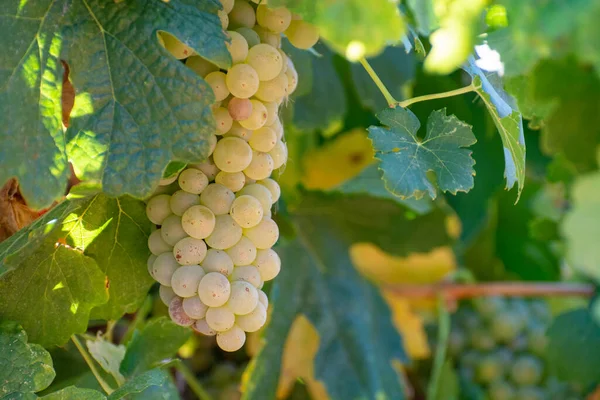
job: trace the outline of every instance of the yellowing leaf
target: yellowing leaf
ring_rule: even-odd
[[[315,379],[314,374],[314,359],[319,347],[319,336],[318,332],[311,322],[303,315],[299,315],[293,323],[285,343],[282,361],[281,374],[277,394],[277,399],[284,399],[289,396],[297,379],[301,378],[304,382],[313,400],[325,400],[329,398],[325,387],[323,383]]]
[[[304,175],[302,178],[302,182],[307,189],[318,189],[325,190],[333,188],[345,181],[357,175],[366,167],[374,162],[372,145],[367,136],[367,131],[361,128],[356,129],[340,135],[333,140],[322,147],[313,150],[307,153],[303,159]]]
[[[387,302],[392,312],[393,322],[396,328],[401,334],[406,351],[412,359],[422,359],[429,358],[431,354],[426,335],[424,331],[423,320],[418,314],[414,312],[412,307],[408,300],[388,290],[382,290],[383,296]]]

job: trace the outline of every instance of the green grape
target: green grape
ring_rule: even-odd
[[[309,49],[315,45],[319,39],[319,31],[317,27],[311,24],[301,20],[292,20],[290,23],[288,28],[284,32],[290,42],[294,47],[305,50]]]
[[[296,89],[298,84],[298,74],[291,60],[289,58],[288,60],[288,67],[285,72],[286,75],[288,79],[287,96],[291,95]]]
[[[248,55],[249,49],[248,44],[244,36],[239,33],[235,31],[227,31],[228,37],[229,35],[230,42],[225,42],[232,59],[232,63],[236,64],[244,61]]]
[[[184,298],[182,302],[182,306],[185,313],[189,316],[194,319],[203,319],[209,307],[202,303],[202,302],[198,296],[194,296],[192,297]]]
[[[501,378],[504,373],[504,368],[500,359],[499,359],[493,355],[488,354],[482,357],[475,369],[475,376],[476,380],[480,383],[490,383]]]
[[[259,298],[257,289],[249,283],[244,281],[235,281],[231,283],[231,294],[227,304],[227,306],[235,315],[246,315],[253,311],[258,303]]]
[[[215,164],[212,156],[211,156],[204,162],[199,164],[195,164],[189,165],[192,167],[198,169],[204,173],[209,181],[215,180],[214,179],[220,170],[219,169]]]
[[[209,249],[205,258],[203,262],[202,261],[202,266],[206,272],[217,272],[227,276],[233,272],[234,266],[233,262],[231,258],[225,251],[221,250],[213,249]]]
[[[507,368],[511,365],[513,364],[514,356],[513,357],[513,352],[509,349],[505,347],[502,347],[497,349],[494,353],[502,362],[505,367]]]
[[[505,381],[499,380],[501,381],[496,381],[491,383],[488,390],[489,400],[512,400],[515,395],[515,390],[512,385],[511,385]]]
[[[253,150],[264,152],[268,152],[273,149],[277,142],[277,135],[274,130],[268,127],[264,126],[254,131],[249,141],[249,143]]]
[[[218,12],[218,16],[220,20],[221,24],[223,30],[227,30],[227,29],[229,25],[229,17],[227,13],[223,10],[219,10]]]
[[[176,215],[171,215],[164,220],[161,229],[161,236],[165,242],[172,246],[182,239],[188,235],[183,228],[182,223],[182,218]]]
[[[209,327],[205,319],[198,319],[192,326],[192,328],[196,331],[206,336],[214,336],[216,335],[216,331]]]
[[[269,302],[267,295],[261,290],[258,290],[258,300],[267,310]]]
[[[165,49],[170,52],[175,58],[180,59],[184,59],[190,56],[195,55],[193,49],[181,42],[174,36],[166,32],[160,32],[160,35],[163,41]]]
[[[528,344],[527,338],[525,334],[521,334],[518,336],[506,346],[514,352],[517,352],[526,351]]]
[[[164,305],[168,307],[170,304],[173,298],[177,297],[176,293],[171,289],[173,288],[164,285],[160,285],[159,290],[159,296]]]
[[[270,178],[265,178],[267,179],[257,181],[257,183],[266,187],[269,191],[271,193],[272,199],[273,204],[277,202],[280,197],[281,193],[281,190],[279,184],[274,180]]]
[[[191,207],[182,215],[181,222],[183,230],[190,236],[197,239],[203,239],[209,236],[213,232],[216,222],[216,218],[213,212],[208,208],[201,205]]]
[[[249,184],[237,193],[237,196],[249,195],[257,199],[261,203],[263,210],[263,217],[269,211],[273,202],[273,198],[271,193],[268,188],[262,185],[257,183],[252,183],[254,184]]]
[[[179,190],[174,193],[171,197],[170,202],[170,206],[173,213],[177,216],[182,216],[184,212],[192,206],[200,204],[200,197],[196,194],[189,193],[183,190]]]
[[[210,209],[216,216],[226,214],[228,213],[235,198],[235,194],[225,186],[217,183],[210,183],[200,196],[200,203]]]
[[[242,236],[242,238],[234,245],[226,250],[226,252],[230,257],[235,266],[249,265],[255,261],[257,254],[257,250],[253,243],[246,237]]]
[[[230,137],[236,137],[245,141],[248,142],[251,137],[253,132],[250,130],[243,127],[237,121],[233,121],[232,127],[224,136],[225,138]]]
[[[161,229],[153,231],[149,236],[148,241],[148,247],[153,255],[157,256],[165,252],[171,251],[172,247],[162,239]]]
[[[283,98],[287,96],[288,78],[285,72],[282,72],[274,78],[270,80],[266,81],[261,81],[258,87],[256,92],[254,93],[257,98],[263,101],[272,102],[276,102]]]
[[[521,333],[523,326],[521,316],[512,311],[508,310],[503,310],[492,319],[491,324],[491,330],[494,337],[497,341],[506,343],[513,340]]]
[[[534,316],[540,320],[545,323],[549,323],[552,317],[550,310],[546,302],[537,300],[539,301],[534,300],[530,304],[530,308],[531,312]]]
[[[162,285],[170,287],[171,285],[171,278],[176,269],[180,266],[179,265],[176,260],[173,256],[171,252],[166,252],[157,256],[157,257],[153,264],[152,269],[152,277],[158,282]]]
[[[231,12],[234,6],[235,0],[220,0],[220,2],[223,7],[223,11],[228,14],[229,13]]]
[[[233,192],[237,192],[243,188],[246,182],[245,176],[243,172],[229,173],[224,171],[220,171],[215,178],[215,182],[224,186],[231,190]]]
[[[218,272],[208,272],[202,279],[198,287],[198,294],[202,302],[209,307],[219,307],[224,305],[228,301],[230,294],[230,283],[226,277]]]
[[[174,297],[171,301],[169,305],[169,315],[172,321],[178,325],[186,327],[191,326],[195,321],[191,318],[184,312],[183,307],[182,299],[179,297]]]
[[[543,363],[536,357],[528,355],[522,355],[517,358],[511,368],[511,377],[513,381],[519,385],[535,385],[539,383],[543,375]]]
[[[284,132],[283,126],[279,118],[280,117],[276,117],[274,123],[269,125],[266,124],[266,126],[274,130],[277,135],[278,140],[282,140]]]
[[[226,76],[226,85],[231,94],[239,98],[249,98],[256,94],[259,88],[259,83],[258,74],[249,64],[239,63],[230,68]]]
[[[183,298],[197,296],[198,286],[201,280],[205,275],[205,271],[198,265],[185,265],[176,269],[173,274],[171,280],[171,286],[174,292],[179,296]]]
[[[178,182],[181,189],[189,193],[200,194],[208,185],[208,178],[201,170],[193,168],[189,168],[181,172],[179,176]]]
[[[203,78],[205,78],[209,73],[213,72],[218,71],[218,67],[198,55],[194,55],[187,58],[185,65],[190,69]]]
[[[261,43],[250,48],[247,55],[246,62],[256,70],[260,81],[268,81],[273,79],[280,74],[283,66],[283,60],[277,48],[265,43]]]
[[[146,208],[146,214],[149,220],[153,223],[157,225],[161,225],[166,218],[173,213],[172,212],[170,206],[170,195],[166,194],[161,194],[151,198],[147,203]]]
[[[225,351],[229,352],[233,352],[238,350],[242,348],[245,342],[246,338],[245,332],[241,328],[235,325],[227,331],[217,333],[217,343],[220,348]]]
[[[233,201],[230,212],[231,217],[243,228],[250,228],[259,224],[263,217],[263,208],[261,202],[255,197],[248,195],[241,195]]]
[[[288,154],[287,147],[285,143],[280,140],[278,140],[274,148],[267,153],[272,157],[274,165],[273,164],[274,169],[278,169],[287,162]]]
[[[213,155],[214,162],[220,170],[231,173],[243,171],[252,161],[252,150],[248,143],[242,139],[234,137],[225,137],[219,141]]]
[[[266,121],[265,126],[269,127],[270,125],[274,124],[276,120],[278,117],[278,106],[276,102],[263,102],[263,105],[266,107],[268,116]]]
[[[493,318],[493,317],[507,306],[505,299],[498,297],[484,297],[473,301],[475,308],[480,315],[485,319],[489,319]]]
[[[460,355],[465,346],[467,341],[466,338],[465,333],[455,327],[450,333],[448,339],[448,351],[450,355],[455,356]]]
[[[528,387],[522,387],[517,390],[514,400],[546,400],[547,398],[545,392],[540,388],[532,386]]]
[[[277,276],[280,271],[281,267],[281,261],[279,256],[274,250],[269,248],[270,249],[262,249],[257,251],[256,259],[251,263],[258,268],[260,275],[262,281],[268,281],[273,279]]]
[[[472,347],[479,350],[486,351],[493,349],[495,347],[496,343],[491,333],[487,329],[481,328],[476,328],[470,332],[470,342]]]
[[[208,74],[204,79],[210,86],[215,96],[215,101],[221,101],[227,98],[230,94],[226,80],[226,74],[220,71],[216,71]]]
[[[206,312],[205,318],[208,326],[217,332],[220,332],[228,330],[232,328],[235,322],[235,316],[233,312],[226,306],[221,306],[219,307],[210,307]]]
[[[260,43],[260,38],[258,34],[252,29],[247,27],[241,27],[237,29],[236,28],[236,32],[240,33],[246,40],[249,47],[250,48]]]
[[[265,28],[273,32],[277,33],[281,33],[285,31],[290,25],[292,18],[291,12],[287,8],[283,7],[271,8],[266,7],[259,15],[257,12],[258,23]]]
[[[268,116],[266,107],[259,100],[251,99],[252,107],[252,111],[250,115],[247,119],[239,121],[239,124],[243,127],[250,130],[255,130],[261,128],[266,122]]]
[[[205,243],[202,239],[198,239],[191,237],[186,237],[175,244],[173,251],[173,255],[180,265],[196,265],[201,263],[204,259],[207,253],[207,248]]]
[[[248,314],[238,316],[236,319],[237,326],[239,326],[243,331],[248,332],[255,332],[259,330],[266,323],[267,315],[266,307],[262,303],[258,302],[254,310]]]
[[[256,288],[260,288],[263,282],[261,278],[260,273],[257,267],[252,265],[245,266],[236,266],[233,271],[230,277],[231,281],[239,281],[237,280],[245,281],[251,284]]]
[[[549,340],[546,334],[546,328],[542,324],[536,323],[532,323],[528,328],[527,336],[528,348],[534,355],[544,356]]]
[[[259,249],[267,249],[271,247],[276,243],[279,238],[279,230],[277,224],[270,218],[265,217],[259,224],[253,227],[245,229],[243,231],[244,236],[248,237],[255,245]]]
[[[255,26],[253,29],[259,36],[262,43],[268,44],[276,48],[281,48],[281,34],[272,32],[260,26]]]
[[[231,117],[232,121],[239,121],[247,119],[251,116],[253,108],[252,103],[249,99],[240,99],[234,96],[229,102],[227,106],[228,112]],[[231,124],[229,128],[226,132],[231,128]]]
[[[236,0],[234,5],[232,9],[229,13],[230,24],[235,28],[240,27],[244,27],[253,28],[256,22],[255,12],[253,8],[247,1],[243,0]]]
[[[217,132],[216,130],[215,135],[223,135],[231,129],[233,123],[233,119],[231,114],[229,110],[222,107],[218,107],[213,111],[213,115],[215,119]]]
[[[152,276],[153,274],[152,268],[155,260],[157,259],[157,255],[151,254],[148,259],[147,262],[147,268],[150,275]]]
[[[205,240],[207,245],[213,248],[221,250],[230,248],[240,240],[242,236],[242,229],[233,219],[229,214],[216,216],[216,223],[213,232]]]
[[[269,153],[266,153],[257,151],[253,151],[253,156],[251,162],[249,166],[243,170],[244,174],[248,177],[255,180],[260,180],[265,179],[269,177],[273,171],[274,167],[274,163],[273,159]]]

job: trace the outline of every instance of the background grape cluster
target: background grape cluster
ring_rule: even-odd
[[[517,298],[490,297],[478,299],[461,306],[453,318],[448,347],[449,354],[456,362],[462,386],[463,399],[513,400],[573,400],[582,398],[571,385],[559,381],[548,372],[543,358],[547,341],[545,331],[551,320],[551,314],[546,301]]]
[[[272,248],[279,238],[279,228],[272,218],[272,206],[280,197],[280,187],[270,176],[287,162],[287,150],[278,113],[279,107],[296,88],[298,77],[292,61],[281,49],[281,38],[284,33],[293,45],[305,49],[312,47],[319,37],[316,29],[283,7],[270,8],[263,3],[255,5],[243,0],[223,1],[219,16],[230,40],[227,45],[232,58],[232,67],[224,71],[195,54],[192,49],[165,32],[161,34],[161,41],[167,50],[203,78],[212,88],[216,101],[213,111],[216,122],[216,133],[211,138],[210,158],[204,163],[189,166],[180,173],[164,179],[154,196],[147,201],[147,217],[160,228],[150,234],[148,245],[152,254],[148,261],[149,272],[160,285],[160,298],[168,306],[171,319],[179,325],[188,326],[205,335],[216,335],[218,346],[227,351],[235,351],[243,346],[247,332],[255,332],[266,323],[268,300],[262,289],[264,282],[276,278],[281,266],[280,258]]]

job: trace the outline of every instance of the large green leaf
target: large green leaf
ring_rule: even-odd
[[[315,361],[315,378],[323,382],[332,399],[386,398],[403,399],[404,395],[398,375],[392,367],[392,361],[406,359],[401,340],[391,323],[389,309],[376,288],[354,269],[347,250],[352,243],[366,241],[373,242],[390,252],[404,254],[444,244],[448,241],[443,227],[444,215],[438,211],[412,220],[405,219],[403,208],[393,201],[376,199],[365,196],[345,196],[308,193],[298,207],[293,209],[291,216],[297,235],[295,240],[279,249],[284,267],[273,288],[271,302],[273,306],[270,323],[264,334],[265,344],[252,364],[244,398],[249,399],[271,398],[276,391],[283,347],[292,322],[299,313],[305,314],[319,331],[320,345]]]
[[[436,196],[436,189],[427,176],[427,171],[433,171],[437,178],[437,185],[442,191],[454,193],[461,191],[467,191],[473,186],[474,164],[470,150],[464,148],[477,142],[470,126],[453,116],[446,116],[445,109],[432,112],[428,119],[426,136],[422,140],[416,136],[421,123],[410,110],[397,107],[393,109],[386,109],[378,114],[379,120],[389,128],[371,126],[368,131],[376,153],[375,157],[381,160],[380,167],[383,171],[383,178],[389,191],[400,197],[413,197],[420,198],[426,193],[434,200]]]
[[[177,391],[172,382],[168,372],[161,369],[153,369],[135,377],[129,380],[122,386],[109,395],[108,400],[116,400],[124,398],[130,399],[149,400],[159,399],[164,400],[174,400],[180,398]]]
[[[4,321],[0,323],[0,398],[12,394],[29,394],[40,391],[49,386],[55,376],[51,358],[49,353],[39,345],[27,343],[27,335],[23,329],[14,322]]]
[[[375,55],[382,50],[388,43],[398,43],[405,31],[405,24],[396,3],[385,0],[374,0],[368,3],[357,0],[336,0],[325,2],[321,2],[310,0],[273,0],[268,5],[273,6],[286,6],[292,11],[301,15],[305,20],[314,24],[319,28],[321,36],[337,51],[344,54],[348,51],[348,45],[352,43],[361,43],[367,56]],[[360,46],[350,46],[355,49]]]
[[[177,325],[165,317],[150,320],[141,331],[136,331],[132,339],[127,345],[127,349],[120,370],[124,375],[129,376],[136,375],[149,369],[155,364],[164,359],[175,356],[179,348],[184,344],[191,334],[191,330]]]
[[[0,310],[0,317],[16,320],[24,326],[32,341],[45,345],[64,344],[74,332],[85,332],[91,309],[102,305],[97,313],[108,318],[119,318],[123,313],[134,310],[143,300],[152,282],[146,268],[147,250],[144,245],[151,226],[144,215],[142,202],[127,197],[115,199],[100,194],[94,196],[63,202],[41,218],[0,245],[0,303],[4,305]]]
[[[187,0],[131,0],[120,2],[97,0],[42,0],[19,2],[4,2],[0,7],[0,30],[7,46],[0,57],[0,112],[8,118],[0,138],[3,144],[0,150],[0,183],[15,175],[19,179],[24,196],[32,207],[45,207],[64,194],[69,174],[67,158],[72,162],[80,178],[102,182],[104,190],[112,195],[128,193],[138,197],[146,196],[156,186],[170,159],[200,162],[209,152],[207,140],[215,125],[209,108],[214,98],[210,87],[182,64],[170,56],[158,43],[157,31],[162,30],[171,32],[203,56],[221,66],[229,65],[230,57],[225,46],[225,37],[216,13],[220,6],[217,1],[191,2]],[[64,59],[70,66],[70,77],[77,94],[67,138],[63,132],[61,117],[61,95],[63,68],[59,59]]]
[[[500,78],[494,73],[485,73],[475,65],[475,60],[471,57],[468,63],[464,68],[473,78],[473,84],[486,106],[501,137],[504,149],[506,188],[511,189],[516,183],[518,187],[517,201],[525,184],[526,151],[522,117],[514,99],[503,90]]]
[[[107,398],[103,394],[95,390],[91,389],[87,389],[70,386],[42,397],[42,399],[49,400],[104,400]]]

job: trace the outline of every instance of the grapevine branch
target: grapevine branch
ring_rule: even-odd
[[[448,283],[440,283],[428,285],[406,285],[402,284],[384,285],[384,288],[400,296],[410,298],[432,298],[441,295],[448,299],[458,300],[463,299],[486,296],[508,296],[529,297],[552,296],[569,296],[592,297],[596,291],[595,285],[585,283],[515,282],[500,282],[496,283],[480,283],[470,284]]]

